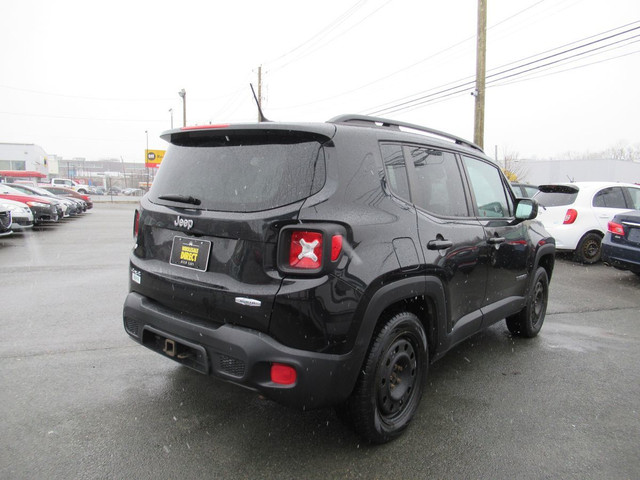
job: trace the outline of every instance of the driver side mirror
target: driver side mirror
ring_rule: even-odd
[[[536,218],[538,213],[538,202],[530,198],[522,198],[516,200],[516,210],[515,217],[517,221],[531,220]]]

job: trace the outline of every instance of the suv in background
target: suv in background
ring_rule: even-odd
[[[64,178],[52,178],[51,181],[51,185],[54,186],[67,188],[75,191],[81,194],[85,195],[90,193],[90,187],[86,185],[78,183],[73,180]]]
[[[635,209],[640,209],[640,185],[611,182],[575,182],[544,185],[539,186],[539,191],[534,197],[541,207],[538,218],[555,239],[558,250],[572,252],[576,261],[591,265],[601,259],[601,242],[607,230],[607,225],[616,214]]]
[[[372,117],[345,115],[320,124],[274,123],[205,126],[170,130],[161,136],[171,143],[150,192],[143,197],[134,218],[135,246],[130,257],[130,290],[123,308],[124,329],[137,342],[190,368],[254,390],[284,404],[306,409],[331,405],[368,441],[381,444],[398,436],[409,423],[418,407],[430,363],[470,336],[505,318],[510,333],[528,338],[537,335],[544,321],[554,260],[554,241],[534,219],[538,211],[536,201],[516,198],[499,168],[475,145],[454,136],[420,126]]]

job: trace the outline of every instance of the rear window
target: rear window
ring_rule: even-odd
[[[217,133],[213,135],[198,135],[175,139],[168,149],[150,192],[151,201],[159,203],[174,205],[174,201],[157,198],[164,196],[181,196],[192,197],[201,202],[196,206],[188,204],[189,208],[235,212],[252,212],[271,209],[297,202],[319,191],[325,182],[325,166],[324,151],[320,138],[311,134],[295,132],[246,132],[239,133]]]
[[[575,187],[559,186],[540,186],[538,191],[533,198],[541,205],[547,207],[564,206],[573,204],[577,197],[578,191]]]

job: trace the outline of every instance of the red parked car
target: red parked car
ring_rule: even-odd
[[[93,203],[89,195],[79,193],[73,190],[68,188],[55,185],[43,184],[39,184],[38,186],[49,191],[54,194],[60,196],[71,197],[83,200],[87,205],[87,209],[91,209],[93,207]]]
[[[57,222],[59,218],[58,212],[56,206],[51,202],[41,197],[37,197],[26,195],[5,184],[0,184],[0,198],[2,198],[17,201],[28,205],[33,213],[35,224],[41,224],[47,222]]]

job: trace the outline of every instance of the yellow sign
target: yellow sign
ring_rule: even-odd
[[[166,151],[162,150],[145,150],[145,166],[148,168],[159,168]]]

